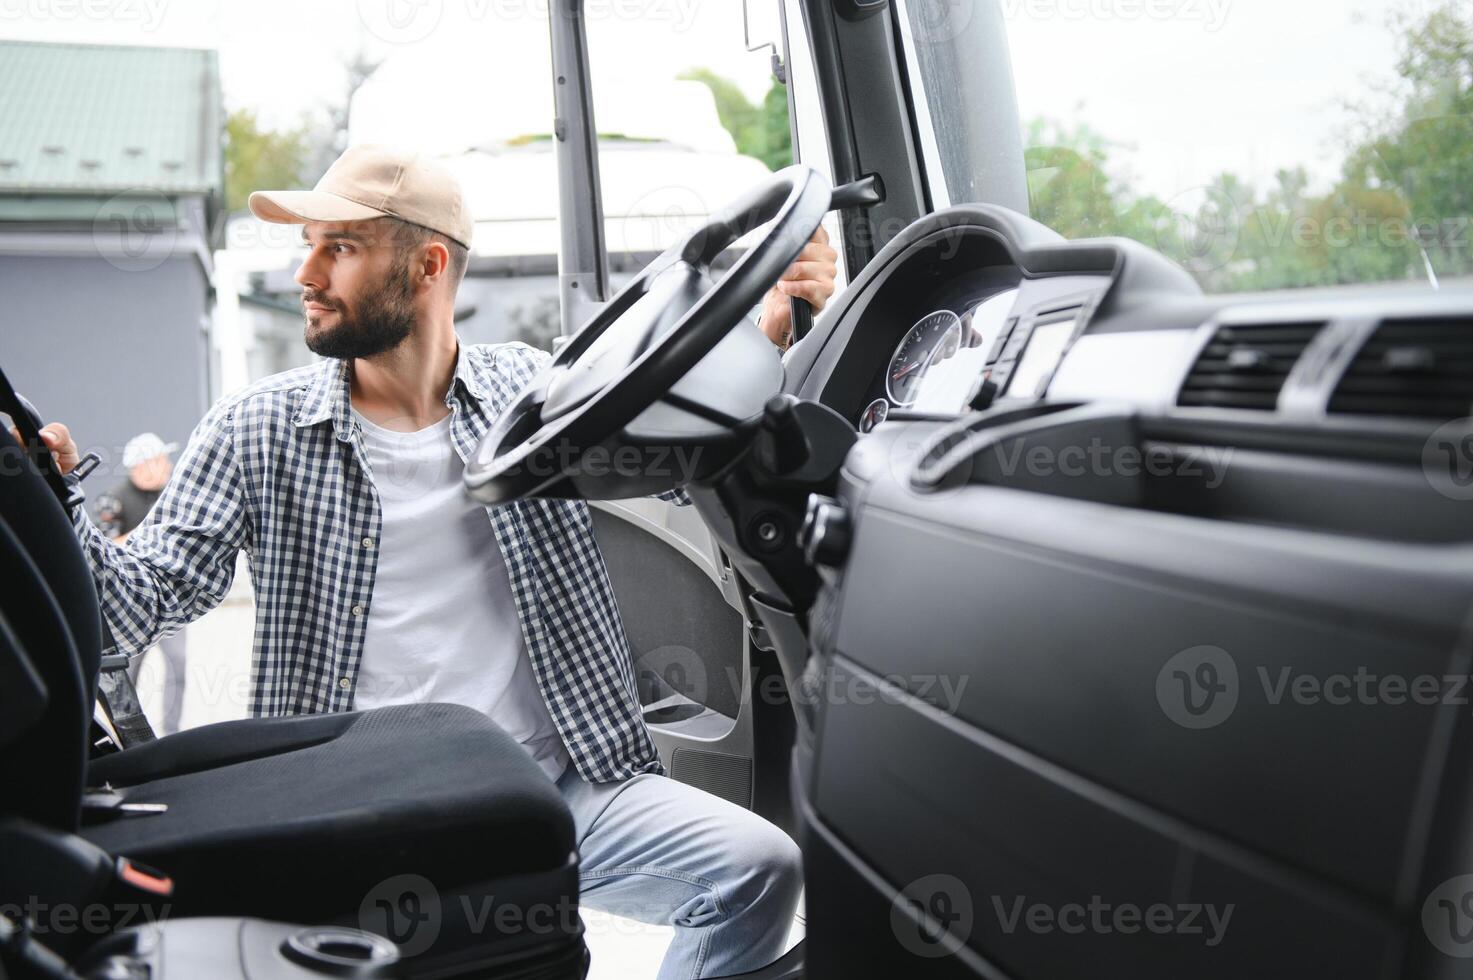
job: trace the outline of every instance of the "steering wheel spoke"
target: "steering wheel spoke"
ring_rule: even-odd
[[[782,383],[780,355],[746,316],[802,250],[829,208],[831,189],[826,179],[808,167],[794,166],[777,173],[660,256],[575,335],[547,368],[496,422],[466,467],[465,484],[473,498],[491,505],[541,495],[613,500],[659,492],[695,479],[741,448],[739,437]],[[764,235],[713,281],[714,259],[749,232],[770,223]],[[656,462],[683,453],[684,460],[705,456],[703,464],[674,469]],[[708,396],[718,409],[704,410],[702,400]]]

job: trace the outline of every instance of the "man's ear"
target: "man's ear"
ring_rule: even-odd
[[[426,280],[439,281],[443,279],[448,275],[450,259],[448,248],[440,241],[432,239],[425,245],[425,252],[422,258],[422,272]]]

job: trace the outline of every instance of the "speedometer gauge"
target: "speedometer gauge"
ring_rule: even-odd
[[[944,310],[927,315],[913,325],[892,356],[886,375],[886,394],[897,407],[906,407],[914,402],[919,391],[920,381],[931,364],[952,357],[963,344],[963,325],[959,316],[952,311]]]

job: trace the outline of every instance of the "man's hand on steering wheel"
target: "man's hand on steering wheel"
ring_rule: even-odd
[[[780,348],[785,349],[791,344],[791,298],[800,298],[809,301],[815,315],[822,311],[835,290],[837,252],[829,245],[828,232],[820,225],[798,258],[784,273],[781,280],[764,296],[759,323],[766,336]]]
[[[39,434],[51,453],[60,473],[65,476],[80,463],[79,451],[67,427],[60,423],[51,423],[40,429]],[[17,443],[24,445],[24,440],[19,430],[12,426],[10,433]]]

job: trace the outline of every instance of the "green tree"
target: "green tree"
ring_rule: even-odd
[[[226,122],[225,155],[225,174],[226,206],[228,210],[244,209],[251,191],[263,188],[290,188],[299,186],[303,181],[314,148],[305,125],[282,133],[261,128],[254,111],[241,108],[230,113]]]
[[[1363,111],[1371,138],[1349,155],[1339,192],[1347,194],[1381,193],[1395,195],[1400,205],[1398,216],[1409,224],[1407,240],[1398,246],[1419,273],[1425,260],[1441,275],[1473,275],[1473,248],[1469,242],[1469,222],[1473,212],[1473,8],[1461,0],[1446,0],[1420,19],[1404,12],[1392,21],[1401,41],[1393,87],[1393,108],[1378,114]]]
[[[1113,181],[1108,172],[1110,142],[1083,123],[1069,128],[1051,120],[1039,119],[1028,125],[1025,157],[1033,216],[1069,239],[1120,234],[1119,219],[1128,206],[1129,188]]]
[[[760,105],[754,105],[735,83],[703,67],[683,72],[678,78],[704,83],[712,93],[721,124],[731,135],[740,153],[762,160],[770,169],[777,170],[792,164],[791,140],[786,89],[774,79]]]
[[[1028,125],[1025,157],[1032,216],[1070,239],[1118,236],[1138,240],[1189,266],[1203,266],[1204,258],[1195,253],[1220,250],[1220,236],[1209,233],[1209,226],[1197,220],[1207,215],[1184,217],[1153,196],[1138,196],[1127,181],[1111,176],[1110,153],[1117,146],[1086,124],[1067,127],[1052,120],[1038,119]]]

